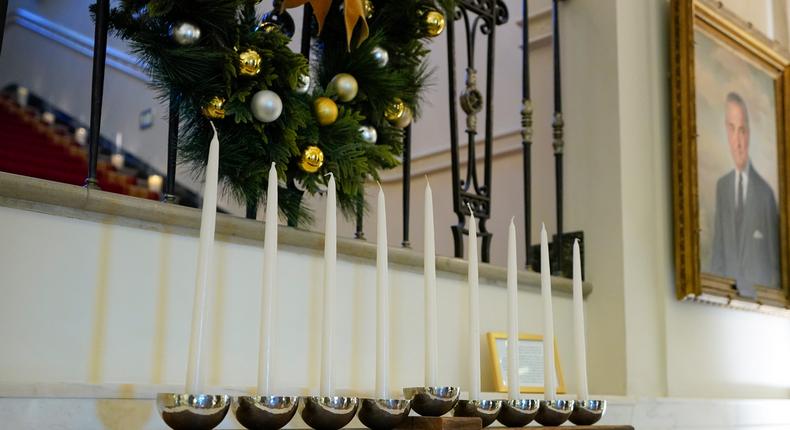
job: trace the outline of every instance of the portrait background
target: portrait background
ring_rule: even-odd
[[[717,180],[733,168],[725,126],[724,114],[726,94],[731,91],[737,92],[744,100],[748,108],[750,133],[749,152],[752,165],[767,182],[774,193],[774,198],[778,197],[778,170],[776,120],[776,105],[774,79],[770,72],[749,61],[745,55],[713,39],[703,31],[694,30],[695,50],[696,117],[698,134],[697,143],[700,241],[700,266],[702,272],[710,272],[711,252],[714,230],[716,187]]]

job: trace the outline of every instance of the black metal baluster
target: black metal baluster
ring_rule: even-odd
[[[303,16],[301,40],[301,54],[309,60],[310,56],[312,32],[312,19],[313,11],[312,7],[310,3],[306,3],[303,8]]]
[[[491,19],[488,37],[486,79],[485,135],[484,156],[484,182],[480,190],[481,194],[485,196],[487,207],[485,211],[486,216],[481,216],[479,223],[479,233],[481,237],[481,262],[490,263],[490,254],[492,235],[487,229],[486,224],[490,217],[491,213],[492,190],[493,128],[494,98],[494,84],[495,42],[495,35],[498,17],[498,9],[501,5],[495,0],[491,0]]]
[[[553,0],[553,14],[552,18],[553,26],[553,50],[554,72],[554,107],[553,130],[553,145],[555,161],[556,199],[556,210],[557,232],[554,245],[555,251],[555,260],[553,274],[562,274],[562,257],[563,253],[562,249],[563,229],[563,153],[564,149],[563,132],[564,123],[562,113],[561,80],[560,57],[559,0]]]
[[[168,203],[176,203],[175,188],[175,181],[177,158],[177,150],[180,120],[178,95],[172,91],[169,98],[169,122],[168,135],[167,158],[167,176],[165,184],[165,188],[162,200]]]
[[[355,239],[365,240],[364,230],[363,230],[364,214],[365,194],[363,189],[357,199],[356,210],[356,218]]]
[[[451,171],[453,206],[455,212],[458,218],[458,223],[451,227],[453,236],[454,250],[454,256],[457,258],[463,258],[463,231],[465,224],[465,217],[463,213],[459,213],[458,208],[463,206],[460,196],[462,184],[460,178],[460,166],[458,148],[458,117],[456,101],[457,93],[455,56],[455,42],[454,21],[456,19],[456,10],[444,10],[447,24],[447,43],[448,47],[447,51],[448,71],[450,127],[451,161]]]
[[[530,267],[531,227],[531,156],[532,134],[532,105],[530,91],[529,38],[529,25],[528,0],[522,0],[523,8],[522,51],[522,128],[521,135],[522,139],[523,161],[524,210],[524,217],[525,255],[526,267]]]
[[[8,6],[8,0],[0,0],[0,53],[2,53],[3,39]]]
[[[86,187],[92,189],[99,189],[97,177],[97,168],[100,134],[100,128],[102,108],[107,39],[108,34],[109,0],[97,0],[96,21],[95,29],[93,61],[91,107],[89,138],[88,175],[85,182]]]
[[[312,32],[312,17],[313,13],[311,5],[308,3],[303,6],[303,18],[301,32],[301,41],[300,52],[309,62],[310,57]],[[303,196],[304,192],[298,188],[293,177],[299,172],[291,171],[290,170],[295,168],[289,168],[287,175],[288,179],[286,185],[286,192],[294,195]],[[297,219],[290,215],[287,220],[287,225],[290,227],[297,227]]]
[[[410,228],[410,194],[411,172],[411,152],[412,124],[405,128],[403,156],[403,213],[403,239],[401,245],[406,248],[410,248],[409,232]]]
[[[252,199],[247,202],[246,207],[246,211],[245,216],[248,220],[249,219],[255,220],[257,218],[258,200],[256,199]]]

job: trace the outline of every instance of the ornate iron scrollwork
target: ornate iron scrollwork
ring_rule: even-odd
[[[456,257],[463,257],[463,235],[468,233],[466,227],[466,217],[470,215],[470,208],[478,220],[479,235],[482,240],[481,259],[485,262],[490,262],[490,248],[492,236],[488,230],[486,224],[491,214],[491,175],[493,128],[493,106],[492,102],[495,49],[495,27],[507,22],[509,16],[507,8],[503,0],[457,0],[453,11],[445,11],[445,16],[453,16],[454,20],[462,22],[466,38],[466,81],[463,93],[458,96],[456,84],[455,27],[452,23],[447,28],[451,142],[453,206],[459,222],[451,227],[454,241],[454,253]],[[478,87],[478,72],[475,66],[475,40],[478,32],[487,38],[485,89],[482,93]],[[467,166],[465,179],[461,180],[459,149],[457,103],[461,106],[466,118],[467,150]],[[478,175],[476,151],[476,137],[478,133],[478,118],[479,113],[484,113],[484,146],[483,173],[482,181]]]

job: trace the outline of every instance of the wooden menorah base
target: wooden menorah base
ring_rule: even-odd
[[[432,417],[412,416],[407,418],[396,428],[399,430],[482,430],[482,419],[475,417]]]
[[[407,418],[402,424],[397,427],[398,430],[482,430],[482,422],[480,418],[455,417],[429,417],[413,416]],[[561,427],[536,427],[541,429],[554,430],[560,429],[565,430],[635,430],[632,426],[603,425],[585,426],[575,426],[570,423]],[[505,428],[497,426],[496,430],[501,430]],[[520,428],[523,430],[528,429],[533,427]]]

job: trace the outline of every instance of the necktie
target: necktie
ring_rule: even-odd
[[[743,208],[744,201],[743,200],[743,173],[739,172],[736,172],[737,176],[736,198],[735,219],[735,230],[736,244],[740,250],[741,230],[742,230],[743,216],[744,211]]]

